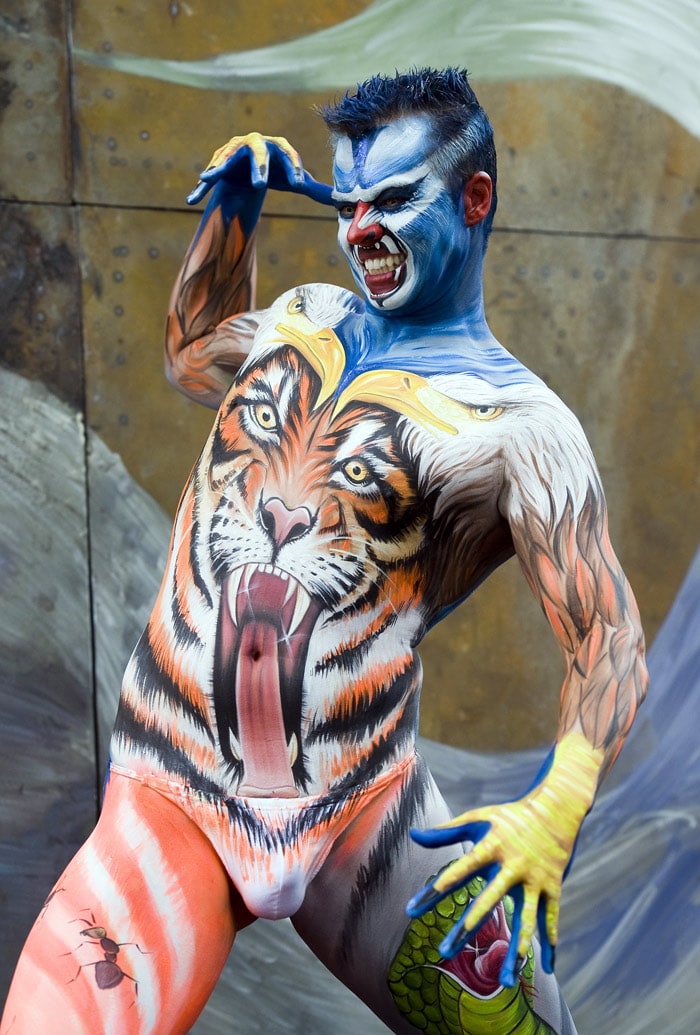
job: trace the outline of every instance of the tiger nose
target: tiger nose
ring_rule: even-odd
[[[313,521],[313,516],[307,507],[303,506],[291,509],[279,497],[274,497],[261,501],[260,510],[261,520],[264,528],[278,548],[290,542],[300,538],[311,528]]]
[[[358,201],[351,224],[347,232],[347,240],[350,245],[363,245],[368,246],[380,240],[383,235],[383,230],[380,224],[375,222],[364,226],[359,226],[368,211],[371,207],[366,202]]]

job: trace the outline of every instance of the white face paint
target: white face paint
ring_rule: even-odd
[[[429,304],[436,289],[444,285],[454,258],[468,243],[458,195],[449,192],[443,179],[433,171],[429,159],[434,149],[434,137],[430,120],[427,116],[413,116],[397,120],[357,142],[343,136],[336,146],[334,169],[335,189],[333,195],[339,216],[339,244],[347,258],[356,281],[369,302],[377,309],[392,312]]]

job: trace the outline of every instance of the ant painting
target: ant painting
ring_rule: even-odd
[[[81,970],[90,967],[94,967],[94,974],[97,987],[102,990],[116,988],[125,978],[133,982],[136,996],[138,992],[138,984],[135,978],[121,969],[117,961],[117,957],[122,947],[132,945],[136,947],[142,954],[147,955],[136,942],[127,942],[119,943],[109,936],[105,927],[98,925],[93,913],[90,921],[80,918],[74,922],[86,925],[80,932],[81,937],[88,938],[90,942],[82,942],[80,947],[87,944],[99,946],[104,958],[93,962],[80,965],[78,972],[71,981],[75,981],[79,975]]]

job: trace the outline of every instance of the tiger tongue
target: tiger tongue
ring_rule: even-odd
[[[290,762],[281,706],[278,647],[279,630],[272,622],[260,620],[244,624],[242,629],[236,670],[235,689],[238,724],[238,736],[244,768],[243,780],[238,789],[239,795],[258,797],[298,797]]]

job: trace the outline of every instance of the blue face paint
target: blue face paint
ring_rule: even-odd
[[[397,120],[356,142],[341,137],[335,150],[333,198],[339,213],[339,241],[358,286],[372,308],[388,316],[422,315],[443,318],[453,307],[454,295],[465,280],[465,272],[474,246],[471,232],[465,223],[461,193],[451,189],[432,167],[431,158],[437,143],[429,116],[411,116]]]

